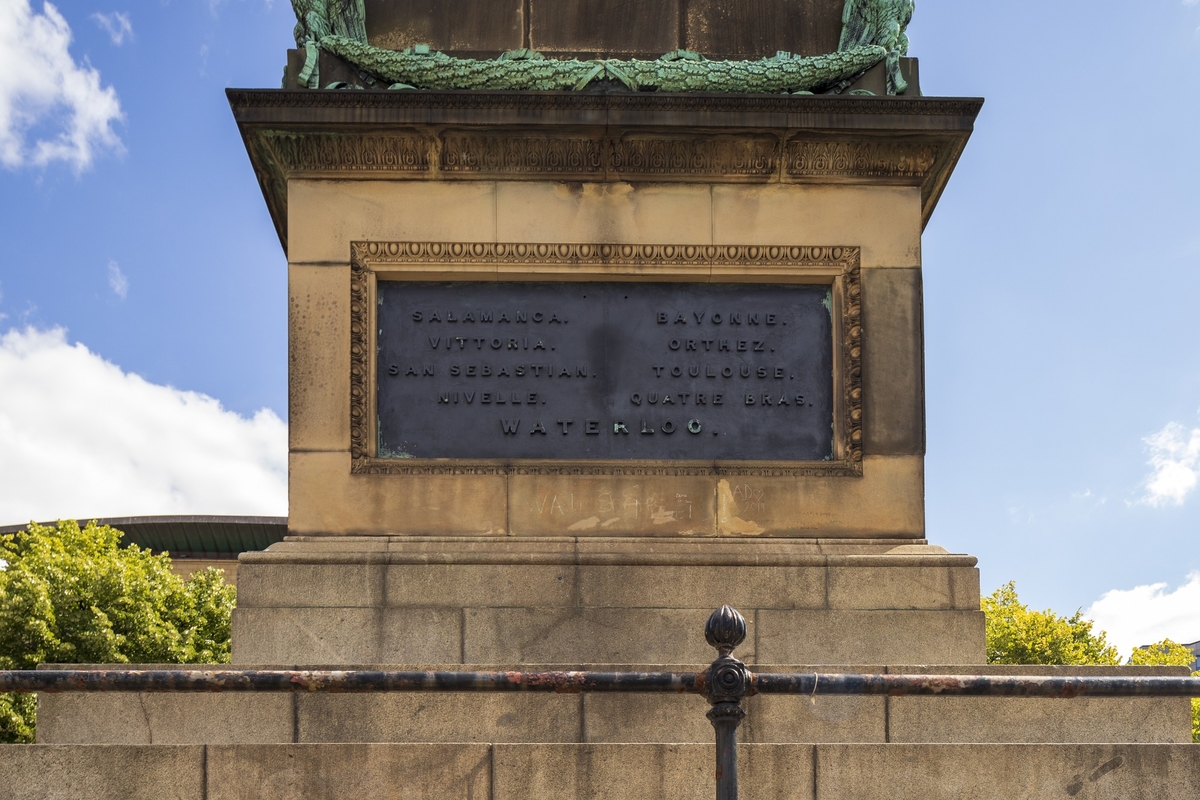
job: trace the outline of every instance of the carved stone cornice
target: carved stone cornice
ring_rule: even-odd
[[[521,121],[545,124],[544,112],[553,111],[571,115],[599,112],[626,117],[631,124],[656,124],[655,117],[700,114],[710,118],[707,124],[721,124],[715,115],[730,114],[753,126],[763,123],[748,116],[765,114],[830,118],[824,128],[858,127],[875,118],[874,127],[898,127],[913,130],[946,129],[970,130],[983,101],[977,98],[831,96],[827,95],[776,95],[603,92],[436,91],[386,91],[247,89],[230,89],[225,92],[239,123],[270,124],[287,118],[319,124],[333,121],[381,124],[424,122],[449,125],[460,112],[510,112],[504,117],[490,120],[501,125]],[[699,124],[695,119],[683,119],[682,125]],[[592,124],[617,121],[592,118]],[[580,124],[584,120],[574,119],[569,124]],[[908,118],[897,124],[896,117]]]
[[[866,183],[920,186],[926,220],[967,140],[982,101],[965,99],[607,93],[509,92],[451,92],[230,90],[228,95],[282,243],[286,243],[287,181],[293,178],[366,178],[392,180],[561,180],[607,182]]]
[[[352,474],[430,475],[443,474],[743,476],[766,477],[798,476],[861,477],[863,457],[862,335],[860,247],[848,246],[705,245],[576,243],[386,242],[354,242],[351,255],[350,304],[350,450]],[[569,264],[576,279],[617,280],[626,277],[705,275],[707,270],[739,274],[741,280],[768,282],[780,275],[801,276],[830,285],[833,320],[834,457],[828,461],[663,462],[649,461],[558,461],[379,458],[376,451],[375,365],[376,285],[380,273],[420,281],[423,274],[443,276],[449,271],[461,275],[461,280],[476,280],[490,268],[505,269],[513,274]]]

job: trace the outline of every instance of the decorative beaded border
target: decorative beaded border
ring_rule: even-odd
[[[354,242],[351,250],[350,390],[351,474],[442,474],[840,476],[862,476],[862,349],[860,248],[847,246],[495,243],[434,242]],[[601,461],[508,459],[378,459],[375,448],[375,288],[380,274],[391,280],[559,280],[568,269],[571,280],[621,281],[779,282],[827,284],[832,287],[834,326],[834,458],[829,461]]]

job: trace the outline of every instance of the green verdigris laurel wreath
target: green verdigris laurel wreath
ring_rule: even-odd
[[[332,34],[317,41],[320,48],[339,56],[370,74],[407,86],[433,89],[508,90],[579,90],[598,80],[615,80],[633,91],[652,88],[663,91],[776,92],[829,88],[860,73],[884,59],[887,51],[879,46],[857,47],[849,51],[808,58],[795,57],[786,53],[754,61],[709,61],[689,52],[671,53],[657,60],[606,60],[548,59],[539,54],[519,51],[494,60],[463,59],[415,48],[400,52],[381,49]]]
[[[903,33],[912,15],[913,0],[846,0],[839,52],[805,58],[784,52],[759,60],[710,60],[689,51],[675,51],[655,60],[623,59],[551,59],[529,50],[512,51],[492,60],[455,58],[420,45],[400,52],[372,46],[366,41],[363,0],[292,0],[298,21],[295,32],[297,44],[307,50],[307,58],[299,79],[313,89],[320,85],[317,68],[319,50],[339,56],[359,70],[391,83],[391,88],[490,90],[580,90],[597,81],[615,81],[634,91],[759,93],[843,91],[861,74],[883,60],[887,65],[889,94],[901,93],[907,88],[899,69],[899,58],[907,53],[908,39]]]

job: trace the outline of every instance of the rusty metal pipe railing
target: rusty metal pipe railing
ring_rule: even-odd
[[[700,693],[703,673],[552,671],[545,672],[491,671],[273,670],[50,670],[0,671],[0,692],[39,692],[50,693],[77,692],[294,692],[362,693],[381,692],[545,692],[568,693],[593,692]]]
[[[558,693],[609,692],[707,694],[707,673],[558,671],[524,672],[317,670],[0,670],[0,693],[129,692],[200,693],[211,692],[297,692],[361,693],[382,692],[545,692]],[[1054,698],[1090,697],[1200,697],[1200,678],[1168,677],[1067,677],[960,675],[804,673],[785,674],[748,672],[747,697],[760,694],[784,695],[991,696]]]
[[[51,670],[0,670],[0,692],[294,692],[362,693],[375,692],[539,692],[560,693],[611,692],[700,694],[713,706],[707,715],[714,727],[716,746],[716,800],[738,800],[736,731],[745,715],[741,700],[759,694],[784,695],[991,696],[1053,698],[1098,697],[1200,697],[1200,678],[1139,676],[1133,677],[1098,676],[1094,677],[806,673],[753,673],[731,654],[746,636],[746,621],[737,611],[726,605],[711,614],[705,629],[707,642],[718,650],[718,658],[702,672],[504,671],[258,670]]]

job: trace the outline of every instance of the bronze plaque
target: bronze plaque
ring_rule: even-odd
[[[377,372],[378,458],[732,460],[817,461],[833,459],[834,400],[831,287],[807,285],[637,283],[426,283],[378,280]]]

